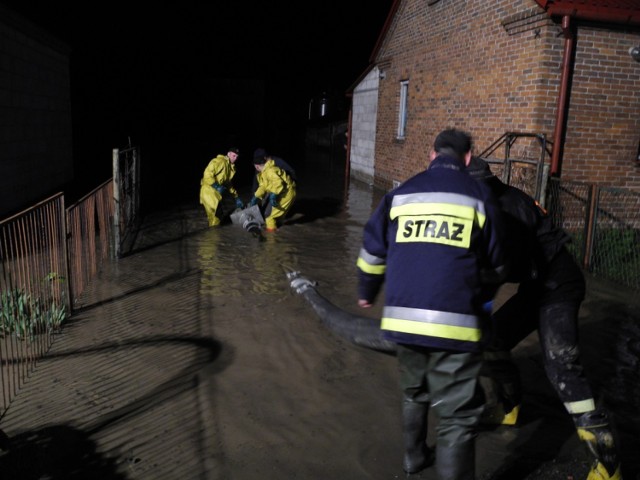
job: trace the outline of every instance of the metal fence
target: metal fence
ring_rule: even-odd
[[[554,224],[564,229],[572,238],[569,249],[584,270],[592,274],[635,289],[640,289],[640,193],[631,190],[570,181],[565,181],[555,178],[547,178],[548,164],[543,164],[541,168],[532,166],[530,162],[514,159],[505,164],[503,160],[487,159],[493,172],[504,181],[523,190],[539,201],[553,218]],[[539,171],[544,171],[543,181],[539,180]]]
[[[583,183],[551,179],[547,195],[548,209],[556,224],[564,228],[572,237],[573,241],[568,247],[581,263],[584,269],[595,275],[635,289],[640,289],[640,193],[629,190]]]
[[[69,279],[72,304],[72,308],[78,302],[86,287],[98,272],[100,266],[109,258],[114,256],[113,220],[114,216],[113,187],[113,181],[109,180],[89,193],[67,209],[66,222],[69,233],[68,243],[69,261]]]
[[[66,233],[63,194],[58,194],[0,223],[0,359],[1,363],[0,374],[0,414],[4,413],[38,360],[50,347],[53,333],[59,329],[67,314],[70,305],[66,243]]]
[[[549,169],[550,152],[549,148],[551,144],[544,134],[523,132],[507,132],[481,153],[479,156],[485,159],[490,165],[494,174],[500,178],[503,182],[521,189],[544,205],[544,195]],[[499,158],[495,155],[500,149],[504,149],[503,157]]]
[[[522,132],[507,132],[479,155],[489,163],[494,174],[508,184],[521,189],[537,200],[551,215],[555,224],[566,230],[573,239],[568,248],[585,270],[593,274],[635,289],[640,289],[640,193],[629,190],[561,180],[549,177],[551,144],[543,134]]]
[[[137,147],[128,147],[117,159],[118,169],[113,179],[108,180],[65,210],[63,193],[57,194],[0,223],[0,417],[4,414],[10,403],[34,368],[36,363],[50,348],[54,337],[77,305],[87,285],[94,279],[102,264],[110,258],[116,258],[126,251],[127,239],[135,238],[139,215],[139,156]]]

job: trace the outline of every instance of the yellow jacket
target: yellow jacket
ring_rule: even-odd
[[[204,171],[203,177],[201,180],[201,185],[212,185],[216,183],[227,188],[233,197],[237,197],[238,193],[232,184],[232,180],[236,172],[235,166],[226,155],[220,154],[211,160]]]
[[[287,173],[282,169],[276,166],[274,160],[270,159],[265,164],[263,169],[258,175],[258,187],[254,195],[256,197],[262,199],[266,194],[275,193],[278,197],[288,195],[286,194],[295,192],[295,183]]]

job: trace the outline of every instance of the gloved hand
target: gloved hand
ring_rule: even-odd
[[[236,207],[240,209],[244,208],[244,204],[242,200],[238,197],[237,196],[235,200],[236,206]]]
[[[257,205],[260,200],[259,198],[254,196],[251,200],[250,202],[250,206],[252,206]]]
[[[221,194],[224,194],[225,190],[226,192],[226,187],[217,183],[215,183],[211,186]]]
[[[272,207],[276,207],[278,206],[277,199],[277,195],[274,193],[270,193],[269,198],[270,203]]]
[[[492,300],[485,302],[482,306],[482,308],[483,312],[490,315],[492,313],[493,307],[493,301]]]

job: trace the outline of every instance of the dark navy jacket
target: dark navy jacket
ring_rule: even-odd
[[[385,338],[400,343],[415,344],[444,350],[477,351],[483,348],[483,335],[488,319],[486,303],[492,299],[505,273],[503,246],[504,230],[500,210],[489,188],[464,173],[461,160],[441,154],[432,162],[427,170],[416,175],[385,195],[365,226],[363,244],[357,263],[359,271],[358,297],[372,302],[385,283],[385,303],[381,325]]]

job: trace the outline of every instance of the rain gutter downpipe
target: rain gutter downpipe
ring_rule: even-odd
[[[569,83],[572,67],[572,62],[575,45],[575,36],[570,21],[570,16],[564,15],[562,19],[562,28],[565,41],[564,48],[560,89],[558,99],[554,137],[550,174],[553,176],[559,176],[562,147],[562,140],[565,135],[565,126],[568,97]]]

